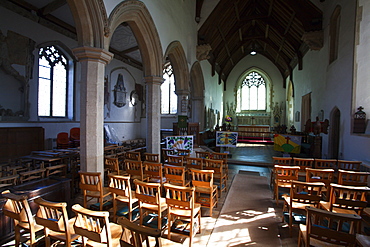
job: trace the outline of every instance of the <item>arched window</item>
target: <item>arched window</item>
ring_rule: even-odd
[[[69,82],[69,61],[66,55],[54,45],[39,48],[39,62],[38,95],[38,116],[43,117],[67,117],[68,115],[68,93],[70,87]]]
[[[169,63],[167,63],[164,68],[163,73],[164,81],[161,86],[161,114],[176,114],[177,112],[177,96],[175,93],[175,82],[172,65]]]
[[[340,24],[341,6],[337,6],[333,12],[333,13],[330,20],[330,29],[329,40],[330,38],[329,47],[329,63],[331,63],[337,59],[338,55],[339,32]]]
[[[238,95],[237,93],[239,106],[239,111],[262,110],[266,110],[266,84],[264,79],[262,75],[255,71],[251,71],[253,72],[248,73],[242,81],[238,90]]]

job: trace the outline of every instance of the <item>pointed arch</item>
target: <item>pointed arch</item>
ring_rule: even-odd
[[[189,92],[190,90],[189,70],[188,67],[184,50],[180,42],[178,41],[174,41],[169,44],[164,56],[164,60],[168,57],[170,60],[174,70],[174,72],[176,83],[176,92]]]
[[[203,98],[204,96],[204,90],[205,88],[204,83],[204,79],[201,66],[199,62],[197,60],[193,65],[190,72],[190,82],[191,96],[194,98]]]
[[[149,76],[162,77],[162,69],[163,64],[162,55],[163,54],[158,33],[153,20],[148,10],[143,2],[134,0],[128,0],[120,3],[114,8],[109,17],[109,31],[108,40],[105,44],[107,50],[113,33],[113,32],[121,23],[125,22],[129,25],[133,32],[140,48],[141,55],[143,60],[144,76],[145,77]]]
[[[87,46],[99,48],[103,49],[105,45],[104,41],[107,28],[107,18],[103,0],[66,0],[69,6],[73,16],[74,21],[76,26],[77,36],[79,46]]]

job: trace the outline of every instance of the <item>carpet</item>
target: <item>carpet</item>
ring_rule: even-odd
[[[235,247],[248,246],[281,246],[281,242],[279,238],[278,221],[276,218],[272,200],[272,194],[269,188],[267,177],[241,174],[236,174],[222,208],[207,246],[215,247],[218,246],[231,246]]]

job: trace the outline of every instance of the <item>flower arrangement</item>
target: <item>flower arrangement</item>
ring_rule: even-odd
[[[225,121],[229,123],[232,122],[232,117],[228,115],[225,116]]]

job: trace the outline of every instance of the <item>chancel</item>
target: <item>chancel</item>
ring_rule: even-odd
[[[67,210],[69,219],[79,215],[80,221],[68,225],[77,235],[86,229],[82,214],[94,221],[99,218],[106,225],[95,239],[97,232],[89,232],[85,237],[73,235],[71,240],[62,239],[66,245],[98,244],[117,245],[132,241],[137,234],[169,246],[185,245],[196,246],[296,246],[298,241],[321,246],[326,239],[314,237],[307,224],[311,224],[313,215],[357,221],[361,216],[361,225],[352,229],[346,243],[330,242],[334,244],[367,246],[370,224],[368,185],[370,134],[369,112],[370,107],[369,58],[370,3],[366,0],[194,0],[190,1],[170,0],[57,0],[7,0],[0,3],[0,193],[0,245],[15,244],[53,245],[62,240],[53,237],[64,221],[56,216],[55,221],[59,228],[53,228],[53,223],[38,225],[34,214],[44,212],[34,200],[38,198],[48,207],[58,206]],[[355,206],[348,203],[343,211],[338,208],[340,189],[361,196]],[[308,190],[318,200],[308,205],[315,211],[298,205]],[[24,225],[37,226],[38,233],[29,235]],[[319,194],[315,195],[314,183],[326,183]],[[177,200],[173,194],[182,192],[189,200]],[[183,218],[180,203],[192,217]],[[335,216],[348,211],[359,217]],[[21,201],[25,205],[14,209],[13,204]],[[324,181],[322,177],[330,172],[331,178]],[[303,183],[299,188],[293,184],[297,180]]]

